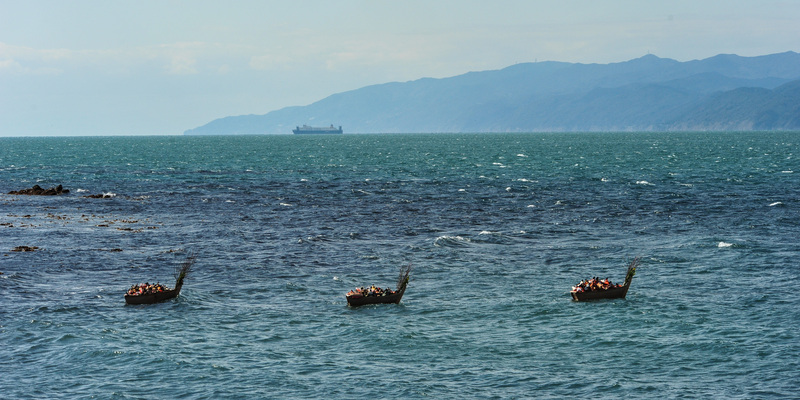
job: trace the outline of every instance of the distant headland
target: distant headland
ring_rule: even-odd
[[[794,51],[754,57],[722,54],[705,59],[682,62],[650,55],[620,63],[588,64],[557,62],[521,63],[499,70],[473,72],[442,79],[425,78],[402,83],[398,82],[375,85],[332,95],[309,105],[288,107],[261,115],[232,116],[214,120],[202,126],[184,131],[186,135],[287,134],[299,123],[312,125],[314,121],[336,121],[348,126],[351,133],[521,132],[614,131],[701,131],[800,130],[800,55]]]

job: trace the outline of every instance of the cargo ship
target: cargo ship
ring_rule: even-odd
[[[306,125],[298,126],[291,131],[295,134],[342,134],[343,132],[341,125],[337,128],[332,124],[328,127],[313,127]]]

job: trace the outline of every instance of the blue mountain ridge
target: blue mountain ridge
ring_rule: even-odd
[[[596,64],[553,62],[520,63],[500,70],[473,72],[441,79],[425,78],[407,82],[393,82],[369,86],[332,95],[309,105],[288,107],[264,114],[225,117],[186,131],[186,135],[264,134],[287,134],[297,125],[340,125],[349,133],[600,131],[800,130],[800,55],[794,51],[755,57],[722,54],[707,59],[682,62],[650,55],[620,63]]]

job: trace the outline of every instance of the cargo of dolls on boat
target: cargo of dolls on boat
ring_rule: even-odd
[[[347,301],[349,306],[354,307],[371,304],[399,303],[402,298],[409,281],[410,271],[410,266],[402,267],[399,275],[396,289],[394,290],[388,288],[382,289],[373,285],[368,288],[360,287],[350,291],[346,294]]]
[[[627,273],[623,284],[615,284],[607,279],[602,280],[597,277],[595,277],[581,281],[578,285],[574,286],[570,292],[574,301],[583,301],[603,299],[625,298],[636,270],[639,260],[638,256],[632,261],[627,270]]]
[[[175,288],[171,289],[159,284],[149,284],[149,283],[133,285],[127,292],[124,297],[127,304],[153,304],[174,298],[178,296],[182,287],[185,278],[194,262],[196,257],[191,254],[183,263],[177,273]]]

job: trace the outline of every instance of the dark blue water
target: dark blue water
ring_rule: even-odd
[[[0,138],[0,192],[62,184],[71,193],[55,197],[0,195],[0,398],[222,399],[226,398],[794,398],[800,389],[800,295],[796,287],[800,277],[800,132],[781,133],[658,133],[68,138]],[[199,258],[178,299],[155,305],[126,306],[122,295],[132,283],[158,281],[172,285],[174,268],[192,251]],[[578,280],[596,275],[622,281],[627,263],[638,255],[643,259],[626,300],[574,303],[567,292]],[[401,304],[348,308],[344,294],[357,285],[393,286],[401,265],[412,264],[412,280]],[[11,252],[17,246],[39,247],[33,252]],[[114,197],[93,200],[84,196],[104,193]]]

